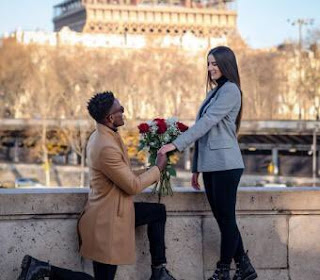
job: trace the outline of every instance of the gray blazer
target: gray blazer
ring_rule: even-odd
[[[216,93],[204,109],[201,117],[198,112],[195,124],[177,138],[173,143],[181,152],[194,142],[198,140],[198,153],[193,156],[192,172],[206,172],[245,168],[237,139],[235,122],[241,105],[241,94],[239,89],[236,84],[227,81]],[[202,104],[213,94],[214,90],[208,93],[207,97]]]

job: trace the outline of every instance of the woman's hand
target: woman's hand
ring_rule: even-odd
[[[162,154],[163,155],[171,151],[177,150],[176,149],[176,147],[171,143],[169,144],[164,145],[159,149],[158,154]]]
[[[197,172],[195,173],[193,173],[192,176],[191,184],[194,189],[196,190],[200,190],[200,185],[198,181],[199,173]]]

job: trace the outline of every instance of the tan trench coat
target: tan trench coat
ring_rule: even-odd
[[[134,211],[133,196],[160,179],[160,173],[158,167],[153,167],[139,175],[132,171],[126,149],[118,133],[101,124],[97,124],[97,128],[90,137],[87,146],[87,163],[89,167],[90,185],[90,191],[86,205],[78,223],[78,228],[80,248],[80,254],[86,258],[103,263],[116,265],[127,264],[131,264],[135,262],[135,216]]]

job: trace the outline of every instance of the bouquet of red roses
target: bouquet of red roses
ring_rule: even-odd
[[[139,150],[146,150],[149,154],[148,162],[151,166],[155,164],[156,159],[158,150],[165,144],[171,143],[173,141],[183,132],[189,128],[187,126],[180,122],[175,118],[164,119],[160,118],[157,118],[152,121],[142,123],[138,126],[140,137]],[[166,195],[173,194],[170,181],[171,176],[176,176],[176,171],[173,166],[171,160],[172,156],[174,152],[170,152],[168,155],[168,162],[166,168],[161,172],[161,176],[160,181],[156,183],[154,187],[153,192],[158,194],[160,200],[162,196]]]

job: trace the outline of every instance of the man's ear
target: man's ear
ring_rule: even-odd
[[[106,120],[113,124],[114,122],[114,117],[115,116],[111,115],[109,116],[108,116]]]
[[[104,120],[104,124],[108,124],[110,121],[110,117],[112,116],[105,116],[103,122]]]

